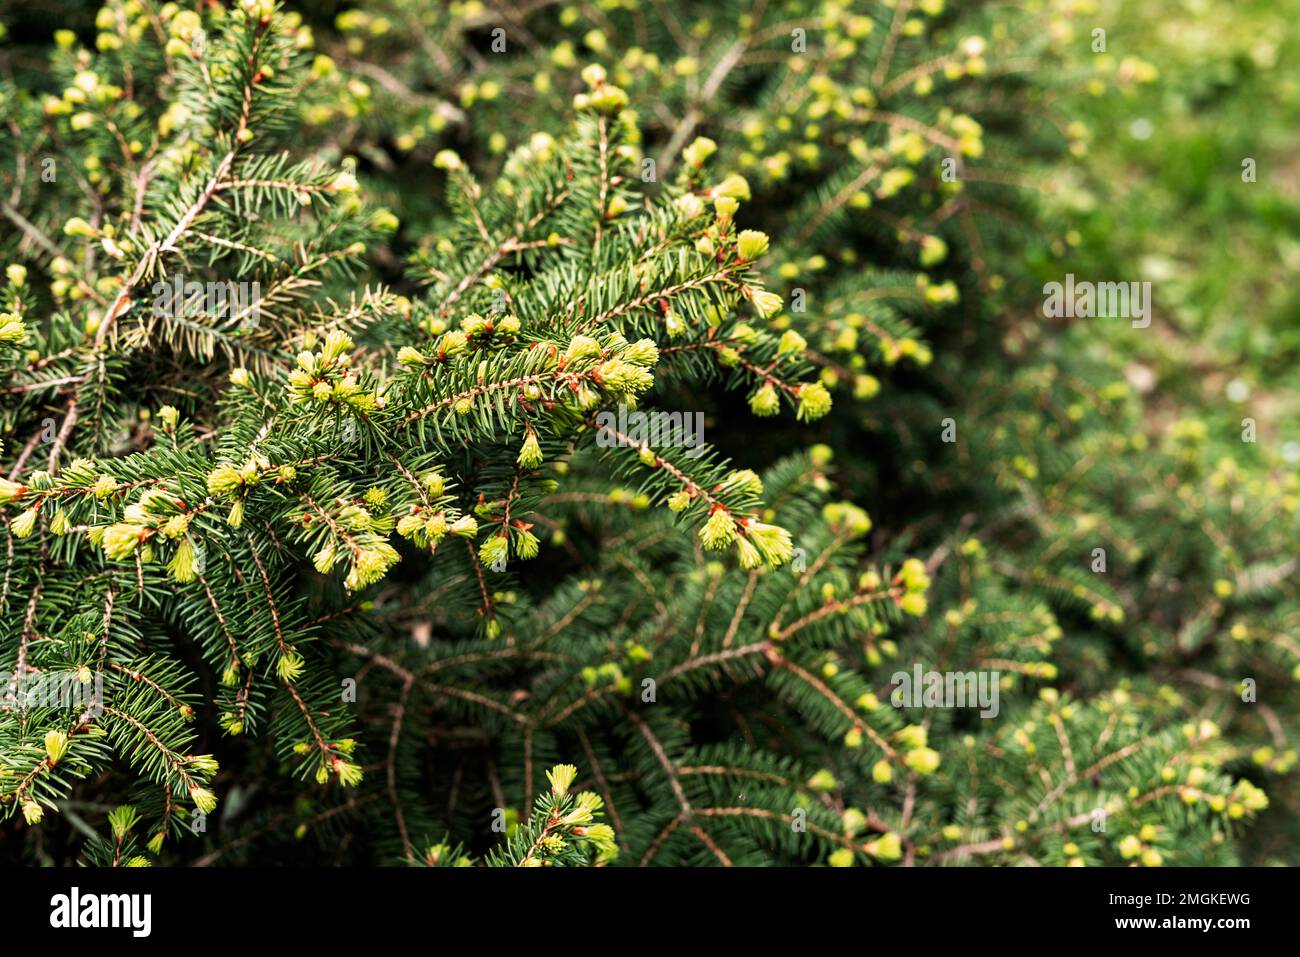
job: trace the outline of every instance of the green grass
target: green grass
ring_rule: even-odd
[[[1107,52],[1116,61],[1136,56],[1160,71],[1154,82],[1096,96],[1077,96],[1065,112],[1090,126],[1092,146],[1080,163],[1098,202],[1077,221],[1079,245],[1064,259],[1082,262],[1105,278],[1152,279],[1164,335],[1138,330],[1116,345],[1136,355],[1158,361],[1170,375],[1181,362],[1200,377],[1207,369],[1241,377],[1259,389],[1295,393],[1295,364],[1300,347],[1300,293],[1293,282],[1300,264],[1300,79],[1293,65],[1300,60],[1300,1],[1194,0],[1187,2],[1127,0],[1097,4],[1096,14],[1074,16],[1073,53],[1081,68],[1096,68],[1098,57],[1089,49],[1091,25],[1107,29]],[[1242,162],[1249,157],[1256,162],[1256,182],[1242,182]]]

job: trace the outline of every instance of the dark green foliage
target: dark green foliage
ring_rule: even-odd
[[[1294,477],[1242,475],[1191,421],[1152,441],[1136,394],[1074,334],[999,319],[996,300],[1034,282],[1016,262],[1036,212],[1006,172],[1080,142],[1048,122],[1037,23],[997,8],[835,3],[546,5],[511,13],[382,0],[329,23],[253,0],[196,15],[138,0],[111,1],[98,18],[97,55],[60,36],[48,75],[0,81],[0,117],[23,134],[0,148],[6,187],[0,371],[5,569],[0,595],[0,662],[6,673],[103,690],[102,705],[0,711],[0,842],[6,860],[49,863],[630,864],[1226,864],[1238,862],[1238,828],[1268,806],[1260,778],[1292,768],[1284,696],[1295,643],[1267,638],[1294,623]],[[891,703],[897,675],[918,668],[993,680],[995,712]],[[203,284],[181,310],[168,293],[176,278]],[[1243,703],[1237,683],[1254,678],[1265,703]],[[213,301],[210,289],[231,281],[245,292]],[[1094,547],[1107,548],[1108,573],[1089,568]],[[57,156],[55,181],[38,176],[44,155]],[[640,414],[677,416],[652,433]]]

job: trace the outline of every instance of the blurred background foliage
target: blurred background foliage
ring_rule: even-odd
[[[1208,761],[1265,788],[1273,802],[1236,851],[1241,863],[1300,863],[1300,803],[1293,770],[1300,673],[1300,594],[1296,591],[1300,388],[1297,383],[1300,240],[1300,1],[1283,0],[1044,0],[1017,5],[916,3],[929,14],[924,36],[885,78],[847,56],[830,58],[829,73],[848,91],[858,81],[891,111],[952,134],[952,112],[975,118],[981,129],[967,194],[979,225],[937,214],[952,194],[937,173],[940,150],[912,162],[884,123],[868,134],[868,149],[923,174],[897,210],[881,193],[846,217],[820,215],[840,192],[860,118],[805,117],[801,78],[784,56],[756,57],[715,85],[709,82],[743,24],[748,4],[441,4],[387,0],[298,3],[320,53],[322,87],[302,100],[321,153],[356,156],[365,190],[397,212],[402,227],[372,255],[376,278],[418,284],[421,255],[433,255],[447,211],[428,165],[441,149],[455,149],[479,170],[494,171],[538,129],[559,129],[586,63],[602,61],[638,108],[644,155],[670,162],[695,134],[718,141],[717,161],[746,175],[754,194],[739,220],[773,234],[772,274],[812,296],[807,315],[785,316],[824,357],[823,378],[836,389],[837,411],[812,432],[836,452],[835,490],[870,509],[874,558],[931,553],[938,559],[930,617],[899,635],[910,663],[968,622],[973,597],[1011,618],[1032,623],[1051,608],[1057,690],[1080,699],[1120,695],[1158,726],[1210,720],[1225,736]],[[1042,285],[1070,274],[1093,281],[1152,281],[1155,319],[1143,330],[1122,319],[1044,320]],[[45,0],[3,9],[14,75],[38,72],[54,29],[70,29],[93,44],[95,5]],[[744,404],[721,396],[710,409],[710,439],[727,451],[756,449]],[[974,34],[989,45],[986,70],[941,74],[933,101],[924,64]],[[831,6],[846,40],[857,4],[774,3],[765,23],[799,22],[813,8]],[[772,461],[809,441],[809,435],[761,422]],[[490,45],[499,22],[520,45],[499,58]],[[1242,703],[1237,686],[1247,676],[1258,682],[1259,703]],[[956,553],[980,560],[975,580],[944,556]],[[870,4],[875,30],[892,21],[891,5]],[[1094,547],[1107,548],[1107,574],[1090,569]],[[874,290],[888,304],[862,308],[853,299]],[[939,438],[946,419],[957,425],[956,444]],[[1257,442],[1241,440],[1245,418],[1256,422]],[[1243,182],[1243,160],[1254,160],[1255,182]],[[912,83],[890,83],[918,66]]]
[[[1078,81],[1056,104],[1062,116],[1087,128],[1071,155],[1044,170],[1043,209],[1059,229],[1026,261],[1036,282],[1061,281],[1067,271],[1082,279],[1152,281],[1155,319],[1147,330],[1112,320],[1098,336],[1096,320],[1079,320],[1044,337],[1041,313],[1024,314],[1024,302],[1007,302],[1007,313],[1023,317],[1007,338],[1008,351],[1022,357],[1042,349],[1047,368],[1088,383],[1127,383],[1135,414],[1125,420],[1142,448],[1115,452],[1082,515],[1112,516],[1127,493],[1172,489],[1166,525],[1204,523],[1205,555],[1230,558],[1217,574],[1239,582],[1232,568],[1273,567],[1283,579],[1247,601],[1236,595],[1221,614],[1221,627],[1241,643],[1263,645],[1265,657],[1295,671],[1290,684],[1280,680],[1272,690],[1288,742],[1295,742],[1296,631],[1300,622],[1294,587],[1296,473],[1300,455],[1300,382],[1296,369],[1300,306],[1295,279],[1300,261],[1300,76],[1291,66],[1300,54],[1300,3],[1203,0],[1061,0],[1052,28],[1060,69]],[[1276,779],[1266,825],[1253,832],[1249,861],[1296,861],[1298,801],[1292,773]],[[1207,642],[1201,611],[1144,624],[1145,642],[1179,649],[1166,663],[1189,669]],[[1161,585],[1174,556],[1139,565],[1148,593],[1158,589],[1196,595],[1190,605],[1212,606],[1205,569],[1189,564]],[[1215,673],[1246,672],[1249,655],[1215,658]],[[1164,442],[1180,446],[1172,472],[1153,454]],[[1258,442],[1242,441],[1245,419],[1255,420]],[[1105,54],[1092,49],[1096,27],[1105,28]],[[1277,751],[1254,751],[1256,765],[1269,765]],[[1145,72],[1145,83],[1116,83],[1131,71]],[[1132,488],[1145,469],[1152,483]],[[1252,549],[1259,564],[1240,560]],[[1183,559],[1197,553],[1184,543]]]

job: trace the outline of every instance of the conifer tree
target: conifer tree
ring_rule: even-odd
[[[351,597],[380,581],[402,558],[393,541],[432,558],[482,639],[516,646],[517,613],[486,581],[539,554],[532,513],[557,483],[543,466],[601,442],[606,470],[637,469],[641,500],[665,500],[705,549],[734,553],[744,568],[782,565],[791,557],[790,533],[757,515],[762,486],[754,472],[729,468],[704,448],[659,450],[605,422],[602,410],[636,408],[664,363],[678,376],[726,376],[734,387],[776,387],[801,419],[821,417],[830,404],[822,385],[799,382],[803,352],[743,321],[742,312],[764,317],[780,305],[751,268],[768,243],[763,233],[735,230],[730,189],[683,177],[676,196],[639,206],[623,175],[626,94],[592,67],[572,140],[527,154],[486,193],[452,153],[444,156],[452,207],[464,217],[450,254],[428,269],[438,280],[418,303],[370,288],[340,303],[315,293],[324,279],[344,275],[381,218],[357,204],[355,174],[273,149],[287,89],[301,77],[295,41],[267,4],[247,3],[203,33],[198,18],[175,12],[163,54],[175,98],[154,116],[170,144],[136,164],[144,110],[82,53],[66,92],[43,111],[66,120],[90,150],[122,147],[120,206],[65,220],[62,235],[81,246],[50,265],[70,306],[32,329],[23,267],[10,269],[5,330],[14,385],[9,431],[31,435],[2,486],[12,552],[6,575],[7,630],[16,635],[10,696],[16,705],[28,679],[59,667],[107,685],[83,715],[16,708],[6,726],[5,802],[34,825],[80,780],[113,761],[139,776],[154,851],[186,824],[190,804],[206,815],[215,809],[213,757],[194,753],[192,674],[158,643],[179,632],[220,679],[219,724],[227,735],[267,734],[294,776],[351,788],[363,779],[337,685],[311,658],[326,632],[356,632],[351,618],[370,609]],[[192,293],[184,269],[200,269],[205,291],[231,273],[260,289],[254,306]],[[41,415],[63,404],[61,424],[40,464]],[[224,365],[229,383],[183,389],[186,378]],[[121,446],[113,421],[129,407],[141,423]],[[318,595],[299,594],[292,583],[310,569],[324,578]],[[649,335],[666,330],[675,344],[665,357]],[[179,395],[177,405],[148,408],[160,393]],[[56,243],[18,213],[34,237]]]
[[[1269,805],[1243,761],[1262,729],[1192,694],[1168,644],[1212,646],[1233,685],[1280,576],[1283,527],[1245,556],[1225,555],[1219,529],[1237,522],[1229,466],[1209,472],[1188,425],[1159,465],[1127,457],[1105,481],[1077,464],[1117,460],[1138,413],[1119,389],[1098,392],[1096,369],[1073,369],[1047,430],[1039,398],[1056,373],[1030,367],[1005,386],[1014,400],[981,413],[1003,366],[970,364],[963,347],[997,338],[983,295],[997,289],[1017,245],[999,221],[1027,208],[979,159],[1021,162],[1044,145],[1021,125],[986,136],[987,117],[1031,107],[1040,91],[1012,63],[1017,46],[995,15],[899,1],[864,14],[824,1],[716,18],[625,4],[506,12],[385,2],[342,14],[326,58],[304,17],[263,0],[191,10],[111,0],[96,18],[95,53],[59,35],[47,84],[0,86],[0,107],[17,136],[6,152],[3,319],[4,537],[0,662],[11,679],[0,716],[0,812],[29,860],[104,864],[299,861],[427,864],[1174,864],[1234,862],[1238,828]],[[895,673],[922,662],[942,671],[997,674],[997,719],[891,700]],[[1074,560],[1113,509],[1135,527],[1104,523],[1127,561],[1185,559],[1115,586]],[[1151,501],[1135,477],[1166,466],[1215,490],[1216,518],[1180,525],[1190,491]],[[1138,617],[1151,674],[1115,674],[1122,616]],[[1210,569],[1225,582],[1214,599],[1171,593],[1160,581]],[[19,699],[49,687],[103,689],[72,712]],[[947,413],[962,430],[957,455],[931,438]],[[1256,765],[1285,773],[1294,759],[1278,742]],[[1240,534],[1289,509],[1285,487]],[[1137,548],[1152,524],[1168,528],[1167,546]],[[681,410],[708,410],[704,443]]]

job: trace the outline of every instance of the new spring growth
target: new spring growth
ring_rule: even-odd
[[[18,484],[7,479],[0,479],[0,505],[9,505],[10,502],[16,502],[27,494],[27,486]]]
[[[698,534],[705,548],[712,550],[723,550],[733,543],[736,537],[736,523],[728,510],[721,506],[713,506],[709,516]]]
[[[763,523],[749,518],[736,519],[725,506],[714,505],[698,536],[706,549],[720,551],[735,543],[741,567],[748,569],[755,569],[765,564],[771,567],[781,566],[793,556],[793,544],[789,532],[781,527]],[[762,492],[761,482],[756,474],[747,469],[733,473],[719,486],[720,490],[757,496]],[[686,492],[679,492],[668,503],[673,511],[680,511],[689,505],[690,497]]]
[[[410,506],[410,512],[397,520],[396,527],[398,534],[419,546],[435,550],[440,542],[449,532],[471,538],[477,531],[476,520],[469,518],[470,525],[463,526],[465,531],[454,531],[446,510],[438,507],[436,500],[442,498],[446,490],[446,480],[438,472],[428,472],[420,477],[419,482],[426,498],[426,504]]]
[[[205,774],[210,775],[216,774],[219,769],[219,762],[211,755],[191,755],[186,758],[187,763]]]
[[[906,752],[902,762],[914,772],[922,776],[932,774],[939,766],[941,758],[938,752],[928,746],[928,732],[924,725],[907,725],[895,733],[894,738]],[[892,778],[892,769],[888,776]],[[878,775],[877,780],[881,779]]]
[[[909,751],[904,758],[904,764],[919,775],[928,775],[933,773],[939,766],[941,758],[938,752],[928,747],[921,747]]]
[[[797,408],[797,418],[802,421],[814,421],[823,417],[828,414],[832,406],[832,400],[829,392],[821,382],[804,383],[798,387],[796,392]]]
[[[509,550],[509,542],[508,535],[503,532],[490,537],[481,544],[479,552],[481,564],[488,566],[493,566],[505,561]]]
[[[274,12],[275,6],[274,0],[240,0],[239,5],[240,10],[251,19],[264,23],[269,21]]]
[[[391,517],[373,515],[365,505],[340,501],[341,508],[328,524],[338,537],[321,545],[312,557],[313,566],[323,575],[332,571],[339,559],[346,556],[351,565],[343,584],[350,591],[355,591],[379,581],[401,558],[386,538],[395,523],[403,537],[413,538],[426,520],[422,517],[403,516],[396,524]],[[383,489],[371,488],[364,498],[366,505],[375,508],[382,508],[387,497]],[[288,655],[280,660],[281,677],[294,677],[291,673],[301,662],[296,655]],[[418,544],[424,545],[428,542],[422,537]],[[304,521],[312,517],[305,514]]]
[[[659,352],[652,340],[644,339],[630,344],[620,334],[614,333],[606,337],[603,344],[591,336],[581,335],[574,336],[559,361],[560,368],[576,377],[570,381],[573,399],[580,410],[589,410],[599,403],[602,391],[608,396],[626,401],[634,398],[654,384],[653,366],[658,362]]]
[[[752,412],[761,417],[771,416],[779,412],[780,398],[773,380],[768,380],[754,393],[750,396],[749,404]],[[788,356],[803,357],[807,346],[806,340],[794,330],[786,330],[778,341],[777,354],[778,360]],[[814,393],[809,393],[801,407],[806,415],[812,416],[814,409],[808,408],[808,402],[821,399]],[[755,335],[755,331],[743,325],[732,331],[735,338],[736,332],[743,331],[751,340]]]
[[[560,824],[580,829],[593,822],[596,812],[600,811],[603,806],[603,800],[592,791],[584,791],[577,796],[574,807],[561,818]]]
[[[465,539],[471,539],[477,534],[478,526],[477,520],[471,516],[462,516],[452,523],[448,528],[449,533]]]
[[[505,562],[512,544],[517,557],[523,560],[530,560],[536,557],[540,549],[540,541],[531,531],[532,525],[517,519],[511,519],[508,524],[503,523],[499,531],[484,541],[480,546],[479,555],[481,563],[486,566],[493,567]],[[485,517],[491,515],[491,503],[481,503],[476,510]]]
[[[297,367],[289,374],[287,387],[290,401],[296,404],[311,402],[322,404],[340,404],[348,406],[363,414],[373,411],[382,403],[374,393],[363,389],[357,373],[349,368],[349,351],[355,345],[347,333],[336,330],[328,333],[319,352],[304,350],[297,356]]]
[[[840,848],[829,855],[827,861],[828,866],[841,868],[846,867],[851,867],[854,862],[854,853],[852,849],[848,848]]]
[[[750,286],[744,287],[744,293],[757,313],[762,318],[770,318],[780,311],[783,305],[783,301],[780,295]]]
[[[167,566],[169,572],[174,580],[183,583],[191,582],[198,576],[198,565],[195,548],[190,539],[186,537],[177,544],[176,550]]]
[[[49,766],[54,767],[67,752],[69,745],[66,733],[58,730],[50,730],[44,737],[44,744]]]
[[[114,560],[123,560],[131,556],[147,535],[148,531],[144,526],[131,523],[120,523],[109,527],[104,531],[102,539],[102,547],[107,557]]]
[[[740,537],[737,543],[741,567],[748,569],[755,569],[764,563],[775,568],[789,561],[793,554],[793,546],[791,536],[787,530],[781,527],[762,523],[749,519],[743,519],[739,521]]]
[[[704,164],[717,150],[717,145],[715,141],[707,137],[700,136],[682,150],[682,156],[685,163],[695,169],[701,168]]]
[[[40,505],[36,505],[19,514],[11,524],[11,529],[15,537],[22,539],[28,537],[33,533],[40,509]]]
[[[119,843],[123,841],[139,819],[139,815],[136,809],[130,805],[121,805],[108,814],[108,820],[112,833]]]
[[[598,64],[592,64],[583,69],[582,76],[589,88],[589,92],[577,94],[573,100],[573,107],[578,110],[590,109],[607,116],[616,116],[628,104],[628,94],[621,88],[606,82],[606,70]]]
[[[389,569],[401,559],[398,553],[387,541],[376,539],[367,545],[357,547],[352,554],[352,567],[345,579],[345,587],[350,591],[356,591],[382,579]]]
[[[557,765],[546,773],[551,786],[552,795],[557,799],[563,799],[567,794],[577,775],[577,768],[572,765]]]
[[[340,784],[344,787],[356,787],[364,777],[364,771],[359,765],[351,761],[336,758],[331,761],[331,770],[338,776]]]
[[[618,849],[614,829],[607,824],[595,824],[582,828],[575,828],[575,835],[584,836],[595,846],[597,853],[597,861],[603,863],[613,861],[618,855]]]
[[[778,356],[794,355],[802,356],[807,348],[807,343],[804,337],[794,330],[786,330],[778,341]]]
[[[872,522],[866,511],[849,502],[831,502],[822,507],[822,517],[832,529],[840,534],[846,534],[851,537],[859,537],[868,533],[872,527]]]
[[[475,348],[491,348],[498,349],[514,342],[521,328],[521,322],[516,316],[508,315],[498,318],[486,318],[476,313],[463,318],[460,323],[460,332],[464,334],[466,345]],[[493,286],[489,280],[496,277],[491,277],[483,281],[485,285]],[[494,288],[500,288],[499,280]]]
[[[715,487],[714,491],[719,493],[742,494],[755,497],[763,495],[763,486],[761,478],[751,469],[741,469],[729,473],[727,477]]]
[[[397,357],[399,362],[404,365],[413,366],[426,364],[428,361],[424,355],[417,349],[408,345],[400,348]]]
[[[524,443],[517,458],[517,463],[520,467],[531,470],[540,467],[543,461],[543,454],[535,430],[529,426],[526,432]]]
[[[71,522],[66,513],[63,509],[57,509],[50,522],[49,527],[50,533],[56,536],[61,536],[67,534],[72,528]]]
[[[161,488],[145,490],[136,501],[122,510],[122,521],[99,532],[99,544],[107,557],[118,561],[129,558],[140,548],[140,557],[147,562],[153,558],[152,546],[146,544],[150,540],[170,542],[178,541],[167,568],[176,581],[192,581],[199,570],[194,545],[186,535],[190,522],[183,499]],[[251,462],[247,468],[255,474],[257,465]],[[209,475],[209,489],[213,481]]]
[[[698,196],[692,193],[687,193],[674,200],[673,205],[675,210],[686,220],[693,220],[703,215],[705,208],[704,201]]]
[[[863,845],[862,850],[866,853],[880,860],[889,861],[899,860],[902,856],[902,847],[899,835],[893,832],[888,832],[880,837]]]
[[[18,345],[25,341],[27,334],[26,326],[16,314],[4,311],[0,316],[0,343],[11,345]]]
[[[276,665],[276,675],[283,681],[294,681],[301,677],[305,667],[305,662],[301,655],[294,652],[289,652],[280,656]]]
[[[918,559],[913,558],[905,560],[894,580],[903,585],[906,593],[898,600],[899,607],[907,614],[918,617],[924,615],[927,609],[927,601],[925,594],[931,582],[923,562]]]
[[[770,383],[765,383],[749,398],[749,404],[752,414],[761,417],[769,417],[775,415],[780,409],[780,398],[775,387]]]
[[[751,262],[763,256],[768,251],[769,241],[767,234],[760,231],[746,229],[740,232],[737,238],[737,254],[742,261]]]
[[[828,792],[835,790],[838,786],[837,780],[832,772],[826,769],[822,769],[817,772],[806,781],[807,787],[815,791]]]

